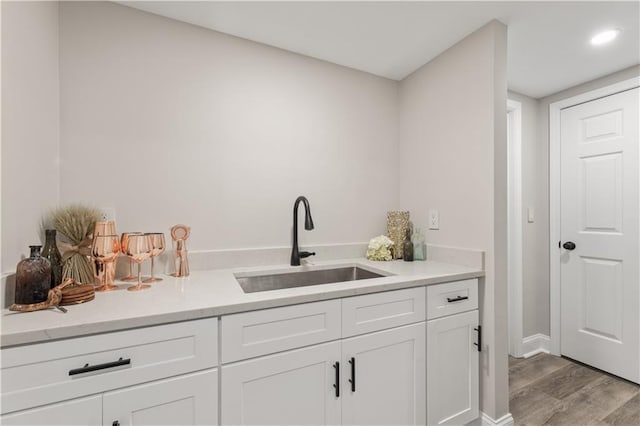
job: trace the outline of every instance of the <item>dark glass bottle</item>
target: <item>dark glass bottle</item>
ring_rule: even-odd
[[[62,283],[62,257],[56,243],[56,229],[47,229],[45,231],[46,237],[45,244],[42,250],[42,256],[50,261],[51,265],[51,280],[50,289]]]
[[[408,227],[406,232],[405,239],[403,243],[403,260],[406,261],[413,261],[414,259],[414,246],[411,240],[411,229],[412,228]]]
[[[30,304],[44,302],[47,298],[51,283],[51,265],[48,259],[41,256],[40,251],[42,246],[38,245],[33,246],[29,246],[31,251],[30,257],[22,260],[18,264],[16,270],[16,277],[15,300],[15,304]]]

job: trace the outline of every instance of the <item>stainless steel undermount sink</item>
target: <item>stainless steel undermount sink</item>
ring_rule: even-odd
[[[357,266],[348,266],[329,269],[322,269],[291,272],[284,272],[261,275],[249,275],[241,273],[234,275],[245,293],[249,293],[316,285],[384,277],[387,276],[381,273],[377,273]]]

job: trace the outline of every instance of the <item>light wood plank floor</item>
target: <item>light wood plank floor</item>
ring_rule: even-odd
[[[509,358],[510,411],[514,418],[516,426],[533,425],[557,425],[580,426],[594,425],[640,426],[640,386],[567,359],[545,354],[540,354],[527,359]]]

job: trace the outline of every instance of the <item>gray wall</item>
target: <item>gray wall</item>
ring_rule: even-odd
[[[522,103],[522,191],[523,215],[522,220],[523,254],[523,337],[541,333],[549,328],[549,267],[548,244],[549,234],[548,191],[542,190],[548,186],[548,144],[541,143],[538,136],[539,116],[539,101],[535,99],[510,91],[508,97]],[[532,208],[534,213],[534,223],[527,222],[527,208]]]
[[[59,146],[59,117],[58,2],[3,2],[2,6],[2,103],[1,190],[2,194],[1,211],[2,224],[1,271],[13,270],[21,257],[29,254],[28,245],[39,244],[42,238],[40,227],[42,215],[58,201],[59,183],[58,158]]]
[[[427,240],[433,244],[481,249],[486,251],[486,279],[481,287],[483,336],[481,384],[481,410],[496,419],[508,412],[506,301],[506,79],[506,27],[497,21],[492,21],[413,73],[400,83],[400,206],[410,211],[415,224],[426,224],[429,208],[440,211],[440,229],[427,231]]]
[[[61,202],[77,200],[115,208],[119,230],[167,231],[175,222],[191,225],[190,250],[286,246],[290,245],[291,208],[298,194],[309,197],[317,229],[299,234],[301,244],[364,242],[385,231],[385,212],[397,206],[397,82],[116,4],[103,2],[64,2],[60,7],[61,159]],[[108,168],[96,172],[96,160]]]

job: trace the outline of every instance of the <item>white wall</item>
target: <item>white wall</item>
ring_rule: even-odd
[[[58,4],[54,2],[2,2],[2,120],[1,171],[2,193],[1,210],[2,256],[1,265],[2,271],[13,270],[22,255],[29,255],[28,245],[41,243],[40,225],[43,214],[57,203],[59,190],[58,154],[59,134],[58,37]]]
[[[516,100],[522,104],[522,195],[523,275],[523,336],[525,337],[540,333],[548,334],[549,320],[549,266],[548,247],[549,235],[548,192],[539,190],[548,184],[548,145],[542,144],[538,135],[538,110],[539,106],[537,100],[515,92],[510,91],[508,95],[510,99]],[[534,223],[529,223],[527,219],[527,208],[533,209]]]
[[[409,210],[415,224],[427,224],[428,209],[437,209],[440,213],[440,230],[427,232],[427,242],[434,244],[482,249],[487,251],[486,278],[482,290],[483,347],[481,385],[482,411],[496,419],[508,412],[506,301],[506,94],[506,26],[493,20],[421,68],[400,83],[400,206]]]
[[[61,101],[61,202],[80,201],[115,207],[119,230],[167,231],[172,224],[185,223],[193,227],[189,249],[207,249],[290,246],[293,201],[302,193],[310,199],[316,230],[299,234],[301,244],[362,242],[385,231],[385,211],[397,208],[397,82],[110,3],[61,3],[60,59]]]

